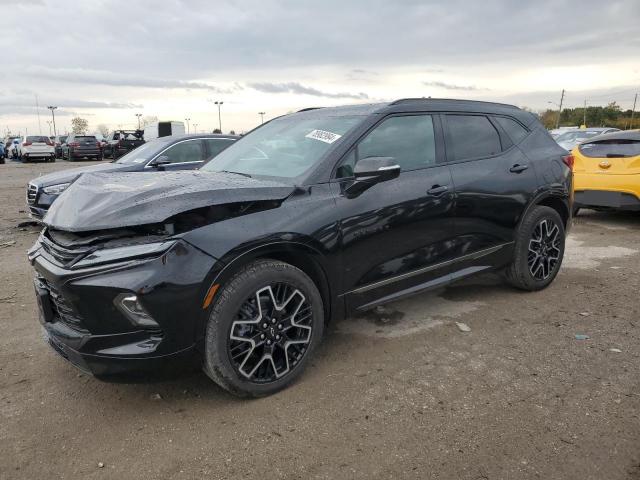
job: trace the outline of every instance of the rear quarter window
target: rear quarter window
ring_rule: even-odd
[[[515,120],[505,117],[493,117],[497,122],[507,134],[513,143],[517,144],[527,136],[529,132],[528,130]]]
[[[619,139],[617,140],[610,140],[588,143],[580,144],[579,149],[580,153],[586,157],[597,158],[628,157],[640,156],[640,141],[632,140],[625,140]]]

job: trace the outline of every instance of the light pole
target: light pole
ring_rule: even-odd
[[[194,123],[194,133],[196,134],[198,133],[197,126],[198,128],[198,124],[196,123]]]
[[[52,122],[49,120],[46,121],[49,126],[49,136],[51,136],[52,130]]]
[[[54,110],[58,108],[57,106],[49,106],[47,107],[50,111],[51,109],[53,125],[54,136],[57,136],[55,120],[55,117]]]
[[[219,119],[219,127],[220,133],[222,133],[221,122],[221,105],[225,102],[221,101],[215,101],[214,104],[217,105],[218,109]]]
[[[189,118],[185,118],[185,120],[187,124],[187,133],[190,133],[190,129],[189,122],[191,119]]]
[[[141,113],[136,113],[135,116],[137,117],[138,125],[138,129],[139,131],[141,127],[141,123],[140,123],[142,115]]]
[[[261,124],[265,123],[264,122],[264,118],[265,112],[258,112],[258,113],[261,117]]]

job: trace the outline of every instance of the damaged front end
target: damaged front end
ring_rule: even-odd
[[[210,205],[203,205],[204,188],[177,187],[173,179],[173,194],[162,195],[155,180],[153,195],[145,195],[144,190],[125,187],[123,196],[133,196],[142,212],[137,217],[129,207],[119,217],[109,202],[102,217],[97,211],[91,218],[84,209],[81,215],[73,216],[83,204],[92,203],[85,197],[81,202],[72,194],[76,184],[80,184],[80,193],[87,194],[87,186],[96,180],[84,181],[80,178],[54,205],[44,221],[45,227],[27,256],[37,272],[34,283],[42,322],[47,340],[58,353],[83,370],[101,376],[132,372],[141,373],[183,366],[182,360],[197,364],[199,358],[197,346],[207,316],[202,306],[211,276],[221,267],[219,260],[184,239],[185,234],[204,226],[279,206],[290,190],[277,187],[277,196],[273,190],[261,198],[259,187],[229,195],[227,201],[209,190]],[[97,188],[93,205],[105,202],[105,191]],[[187,200],[174,193],[180,189],[188,197],[197,190],[197,199]],[[123,200],[113,191],[107,196],[121,206]],[[117,187],[106,187],[116,190],[128,182],[127,178]]]

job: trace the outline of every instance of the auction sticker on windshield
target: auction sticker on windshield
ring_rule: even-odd
[[[333,143],[341,137],[341,135],[334,133],[317,129],[315,129],[309,133],[304,137],[314,139],[330,144]]]

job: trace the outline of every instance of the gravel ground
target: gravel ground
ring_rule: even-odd
[[[26,181],[42,173],[77,166],[66,163],[23,165],[12,162],[0,166],[0,260],[0,479],[74,478],[269,478],[606,479],[640,479],[640,216],[586,212],[576,219],[568,243],[564,267],[551,287],[537,294],[514,291],[490,274],[390,305],[383,314],[372,314],[332,325],[316,358],[297,384],[274,397],[249,401],[232,398],[198,372],[154,384],[108,384],[82,374],[59,358],[41,339],[26,250],[35,240],[37,228],[16,228],[25,217],[24,197]],[[467,323],[471,332],[462,332],[455,322]],[[591,337],[577,341],[575,334]]]

